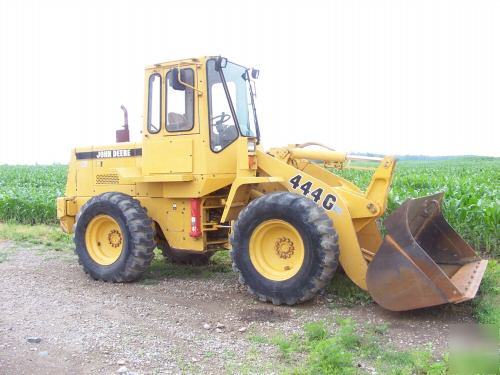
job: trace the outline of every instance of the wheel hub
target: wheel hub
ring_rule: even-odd
[[[250,259],[256,271],[260,274],[268,279],[275,281],[283,281],[291,278],[298,273],[303,264],[305,255],[305,247],[301,235],[295,227],[286,221],[277,219],[270,219],[261,223],[254,229],[249,242],[249,251]]]
[[[294,253],[295,248],[293,243],[289,238],[285,237],[280,237],[282,238],[277,239],[275,245],[275,251],[278,256],[283,259],[287,259],[291,257]]]
[[[108,215],[97,215],[88,223],[85,235],[86,250],[91,259],[98,264],[104,266],[110,265],[119,259],[124,246],[124,239],[120,226],[114,218]]]
[[[114,229],[113,229],[109,232],[108,236],[108,240],[110,245],[114,248],[116,248],[120,246],[122,242],[122,238],[121,234],[118,230]]]

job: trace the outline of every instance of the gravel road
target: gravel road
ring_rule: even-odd
[[[390,327],[387,337],[394,344],[403,348],[431,343],[438,353],[446,350],[449,327],[455,323],[472,322],[469,309],[430,309],[409,313],[390,313],[375,305],[351,307],[331,307],[328,296],[319,296],[313,301],[294,307],[278,307],[254,301],[239,284],[232,273],[214,272],[204,276],[179,277],[165,276],[153,283],[141,282],[126,284],[111,284],[92,280],[85,275],[72,254],[18,246],[10,241],[0,241],[0,249],[4,256],[0,260],[0,374],[90,374],[199,373],[210,374],[233,373],[274,373],[285,367],[275,346],[257,342],[253,337],[300,332],[305,322],[323,319],[333,322],[336,317],[351,317],[360,324],[371,323],[388,323]]]

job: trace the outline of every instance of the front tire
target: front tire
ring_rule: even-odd
[[[309,300],[331,280],[337,267],[339,255],[338,237],[331,220],[323,209],[319,208],[314,202],[302,196],[287,192],[278,192],[265,195],[251,202],[240,214],[234,225],[231,239],[233,268],[239,275],[240,282],[248,287],[246,288],[261,301],[270,301],[274,304],[286,304],[291,305]]]
[[[82,206],[76,218],[74,241],[76,247],[75,251],[85,272],[95,279],[114,282],[130,282],[138,279],[149,266],[154,256],[154,250],[156,246],[154,239],[155,234],[152,221],[138,201],[127,195],[115,192],[101,194],[92,198]]]

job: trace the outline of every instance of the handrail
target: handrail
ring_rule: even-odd
[[[178,82],[182,84],[187,87],[192,88],[190,89],[194,90],[198,92],[198,95],[202,95],[203,93],[203,91],[195,87],[190,85],[191,84],[186,83],[181,80],[181,72],[180,65],[178,65],[177,68],[178,77]]]

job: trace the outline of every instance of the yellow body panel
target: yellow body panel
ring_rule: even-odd
[[[167,140],[161,138],[150,141],[144,149],[143,165],[142,172],[144,175],[159,174],[177,174],[182,173],[184,174],[193,172],[193,142],[191,138],[177,137],[171,137]],[[168,157],[160,157],[167,156],[168,153]]]
[[[255,185],[260,185],[272,183],[278,183],[284,180],[280,177],[237,177],[233,182],[230,189],[227,200],[228,204],[225,205],[225,208],[221,218],[221,222],[231,221],[236,219],[239,213],[248,203],[249,198],[251,197],[250,192]]]

